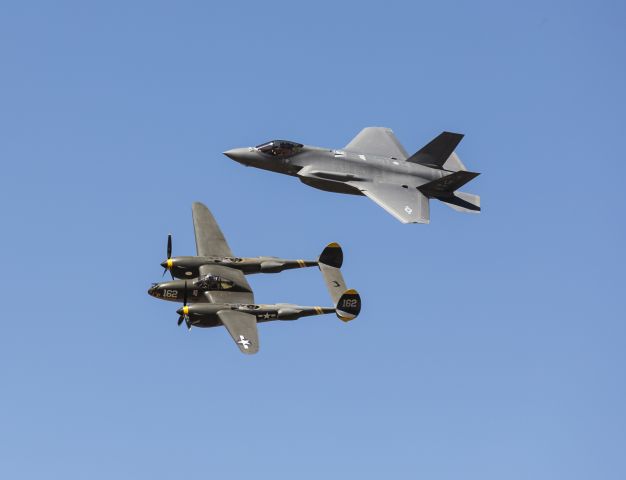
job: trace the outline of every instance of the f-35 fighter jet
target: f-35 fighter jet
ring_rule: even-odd
[[[462,134],[444,132],[410,157],[390,129],[381,127],[366,127],[342,149],[331,149],[305,145],[285,140],[275,140],[253,147],[232,149],[224,152],[226,156],[242,164],[297,177],[305,184],[318,189],[333,192],[367,196],[403,223],[430,223],[429,199],[434,198],[440,200],[456,210],[466,212],[480,212],[480,196],[456,191],[480,174],[468,171],[454,151],[462,138]]]
[[[292,320],[307,316],[334,313],[345,322],[352,320],[359,314],[361,306],[360,296],[355,290],[347,289],[340,270],[343,260],[342,248],[336,243],[328,244],[317,261],[285,260],[272,257],[262,257],[242,259],[234,256],[213,216],[206,206],[200,203],[194,203],[192,209],[198,257],[171,257],[171,237],[168,238],[168,259],[162,264],[172,275],[190,279],[153,283],[148,292],[152,297],[183,303],[183,307],[176,311],[179,315],[178,326],[185,322],[189,330],[193,326],[206,328],[224,325],[243,353],[257,353],[259,346],[256,323],[274,320]],[[244,275],[263,271],[275,273],[285,269],[314,265],[320,268],[335,307],[303,306],[288,304],[255,304],[252,290]],[[263,269],[264,262],[273,262],[270,268]]]

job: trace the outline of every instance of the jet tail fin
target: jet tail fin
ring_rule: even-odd
[[[479,173],[466,171],[459,171],[422,185],[418,189],[424,194],[430,198],[436,198],[448,204],[453,208],[457,209],[462,209],[462,211],[480,211],[480,197],[475,195],[459,192],[455,193],[455,191],[479,175]]]
[[[408,162],[415,163],[437,169],[441,169],[452,154],[465,135],[462,134],[447,132],[443,132],[421,149],[406,160]]]
[[[466,171],[467,169],[456,153],[457,152],[453,152],[444,164],[442,169],[454,172],[464,170],[462,171]]]

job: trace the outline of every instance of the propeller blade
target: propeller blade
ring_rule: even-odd
[[[163,272],[162,277],[163,278],[165,274],[168,270],[166,267]]]
[[[183,322],[184,320],[184,316],[182,315],[180,315],[178,319],[178,322],[177,323],[179,327]]]
[[[191,326],[192,327],[188,316],[185,316],[185,319],[186,325],[189,331],[191,330]]]
[[[167,251],[167,259],[169,259],[171,258],[172,250],[172,235],[170,234],[168,234]]]

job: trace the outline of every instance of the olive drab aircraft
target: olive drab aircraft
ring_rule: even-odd
[[[334,313],[343,321],[347,322],[357,317],[361,308],[361,300],[357,291],[347,288],[340,269],[343,262],[343,251],[337,243],[329,243],[317,260],[289,260],[273,257],[240,258],[234,256],[214,217],[204,204],[196,202],[192,207],[197,256],[172,257],[172,238],[168,235],[167,258],[161,265],[172,275],[172,281],[154,283],[148,291],[149,295],[160,299],[184,303],[177,311],[179,326],[184,322],[188,328],[225,326],[241,351],[247,354],[257,353],[259,346],[257,323],[276,320],[295,320],[302,317]],[[283,270],[319,266],[334,307],[304,306],[283,303],[273,304],[255,304],[252,289],[246,279],[246,274],[261,273],[277,273]]]
[[[226,151],[225,155],[241,164],[297,177],[304,184],[325,191],[366,196],[403,223],[430,223],[429,199],[438,199],[459,212],[480,212],[480,196],[457,190],[480,174],[468,171],[454,151],[463,138],[462,134],[447,132],[442,133],[425,146],[410,156],[395,136],[391,129],[380,127],[366,127],[344,147],[339,149],[322,148],[284,140],[273,140],[254,147],[237,148]]]

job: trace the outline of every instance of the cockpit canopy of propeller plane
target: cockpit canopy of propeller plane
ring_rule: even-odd
[[[218,276],[211,275],[207,275],[193,282],[194,286],[201,290],[207,291],[214,290],[227,290],[231,289],[236,285],[232,281],[222,277]]]

